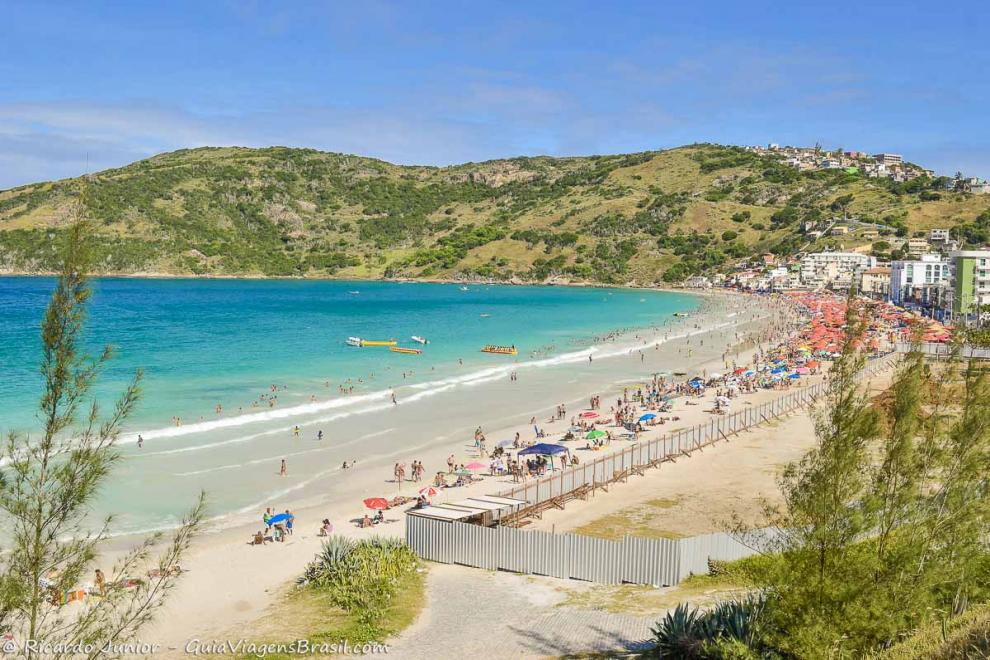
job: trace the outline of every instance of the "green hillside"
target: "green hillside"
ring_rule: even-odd
[[[53,267],[57,233],[80,214],[93,222],[99,268],[105,273],[295,276],[358,278],[403,277],[416,278],[584,281],[612,283],[674,281],[713,268],[725,268],[751,255],[771,251],[782,254],[829,245],[871,248],[858,234],[821,239],[809,247],[802,223],[842,215],[886,225],[876,250],[899,246],[897,239],[936,226],[958,227],[972,241],[985,240],[990,224],[990,198],[934,191],[928,178],[900,184],[834,171],[799,173],[776,160],[733,147],[695,145],[663,151],[611,156],[518,158],[446,167],[399,166],[368,158],[302,149],[205,148],[167,153],[120,168],[80,178],[30,185],[0,192],[0,272],[46,272]]]

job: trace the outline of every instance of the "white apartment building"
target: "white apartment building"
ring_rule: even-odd
[[[934,228],[930,230],[928,240],[931,243],[947,243],[950,239],[950,230],[948,229]]]
[[[862,272],[876,266],[876,258],[865,254],[850,252],[821,252],[807,254],[801,261],[801,280],[804,285],[814,287],[823,287],[827,285],[831,285],[836,288],[848,288],[854,283],[860,283]]]
[[[948,286],[951,276],[951,263],[938,255],[924,254],[917,260],[900,260],[891,262],[890,301],[896,304],[902,304],[907,301],[925,304],[931,301],[934,290],[941,286]]]
[[[894,165],[899,165],[903,163],[903,157],[897,154],[882,153],[874,155],[876,162],[887,166]]]

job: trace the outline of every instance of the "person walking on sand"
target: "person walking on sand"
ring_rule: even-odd
[[[280,476],[284,477],[287,476],[287,466],[286,459],[282,458],[284,459],[281,459],[280,472]]]
[[[320,441],[322,441],[323,437],[323,432],[322,430],[318,430],[317,436],[317,440]]]
[[[139,449],[143,447],[143,442],[144,442],[143,438],[139,433],[137,440],[137,446]]]
[[[448,474],[453,473],[455,461],[454,460],[454,456],[453,454],[448,457],[447,461],[448,469]]]
[[[98,591],[101,596],[106,596],[106,581],[104,573],[101,569],[97,568],[95,571],[95,583]]]

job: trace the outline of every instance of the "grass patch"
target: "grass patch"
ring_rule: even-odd
[[[971,658],[990,658],[990,605],[984,604],[969,610],[964,614],[944,622],[936,620],[924,627],[908,638],[876,657],[886,660],[967,660]]]
[[[686,602],[696,607],[705,607],[736,596],[742,596],[758,583],[758,578],[772,568],[773,558],[755,556],[740,560],[718,564],[717,574],[691,575],[676,586],[660,588],[642,585],[597,586],[592,589],[566,590],[567,597],[557,606],[597,610],[641,616],[659,616],[665,611]]]
[[[672,539],[683,538],[683,534],[663,529],[661,512],[679,504],[680,499],[658,498],[619,511],[594,520],[573,530],[573,533],[611,540],[622,540],[626,535],[646,538],[665,538]]]
[[[340,537],[330,537],[301,579],[262,619],[251,626],[256,649],[264,644],[266,657],[287,658],[296,656],[287,645],[305,639],[310,649],[330,645],[341,647],[345,641],[352,646],[383,642],[410,625],[417,617],[425,600],[425,572],[415,556],[400,540],[376,537],[358,542]]]
[[[331,595],[317,589],[293,588],[260,621],[253,624],[258,644],[285,644],[295,640],[306,639],[311,646],[347,642],[353,645],[383,641],[396,635],[414,622],[425,604],[425,568],[410,572],[399,579],[394,596],[373,630],[361,622],[358,615],[334,605]],[[266,658],[290,658],[296,656],[285,653],[270,653]]]

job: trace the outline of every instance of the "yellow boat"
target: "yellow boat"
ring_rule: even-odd
[[[361,340],[361,346],[397,346],[397,341],[395,340]]]
[[[518,355],[518,351],[515,346],[507,346],[487,345],[481,349],[481,352],[496,354],[513,355],[513,356]]]
[[[420,349],[393,346],[388,349],[392,352],[406,354],[421,354],[423,351]]]

